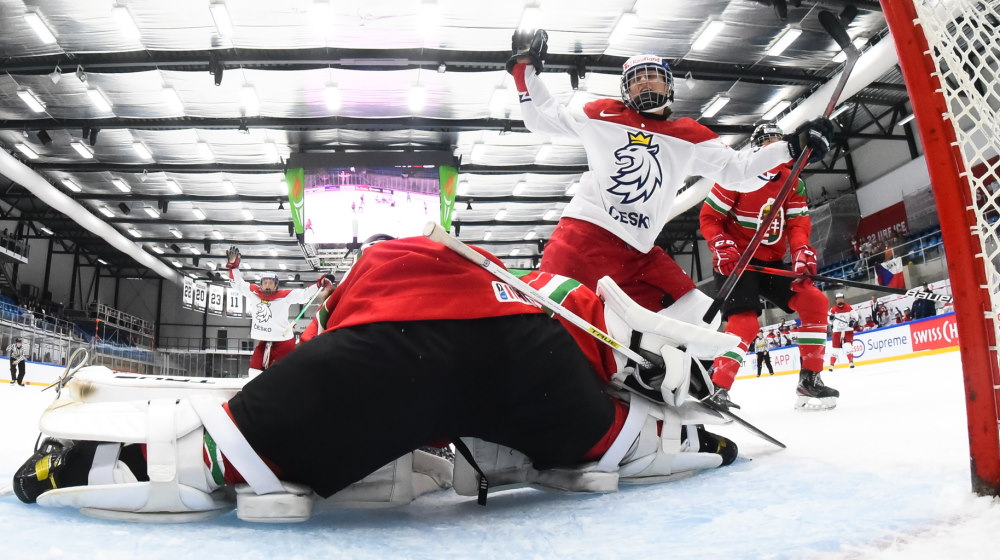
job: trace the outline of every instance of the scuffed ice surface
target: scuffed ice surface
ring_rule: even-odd
[[[1000,534],[1000,504],[971,495],[961,371],[957,352],[822,374],[827,384],[841,390],[840,406],[830,413],[793,411],[795,375],[738,380],[730,395],[743,406],[743,415],[789,445],[782,451],[732,426],[717,429],[739,442],[742,458],[729,467],[670,484],[629,488],[611,495],[567,495],[525,490],[490,495],[487,508],[449,492],[424,497],[408,507],[392,510],[330,512],[296,525],[265,525],[241,523],[233,513],[209,521],[182,525],[140,525],[94,520],[70,510],[54,510],[21,504],[12,495],[0,498],[4,558],[176,559],[211,556],[253,559],[314,559],[325,557],[361,559],[474,557],[484,559],[620,558],[829,559],[999,558],[995,535]],[[0,475],[5,483],[31,452],[37,417],[54,396],[38,387],[21,388],[0,385],[0,416],[6,429],[0,447]]]

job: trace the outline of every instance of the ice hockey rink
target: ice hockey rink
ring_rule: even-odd
[[[718,429],[738,442],[741,458],[733,465],[670,484],[626,488],[611,495],[565,495],[525,489],[491,495],[486,508],[448,491],[423,497],[407,507],[389,510],[346,511],[318,514],[304,524],[280,525],[246,524],[231,513],[211,521],[177,525],[133,524],[89,519],[75,511],[24,505],[11,495],[0,498],[4,558],[169,558],[202,557],[311,559],[329,557],[360,559],[411,558],[664,558],[779,559],[1000,558],[995,536],[1000,534],[1000,505],[971,493],[962,374],[958,351],[825,372],[825,382],[841,391],[840,405],[832,412],[793,411],[795,375],[739,379],[732,393],[745,416],[788,445],[783,451],[733,426]],[[0,385],[0,415],[5,432],[0,453],[0,476],[8,485],[11,474],[32,452],[37,417],[55,396],[37,386],[23,387]]]

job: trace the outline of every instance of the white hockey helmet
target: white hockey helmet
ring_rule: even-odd
[[[624,104],[634,110],[641,112],[651,112],[660,110],[670,105],[674,98],[674,83],[671,69],[666,60],[658,56],[645,54],[631,57],[623,65],[623,72],[621,82],[621,97]],[[655,88],[655,81],[663,81],[665,88]],[[640,87],[634,92],[632,86],[641,83],[649,85],[645,87]],[[657,92],[656,89],[664,89]]]
[[[844,293],[840,292],[838,292],[835,294],[835,298],[838,299],[844,299],[845,297]]]
[[[783,136],[783,130],[775,124],[770,122],[768,123],[764,123],[756,127],[750,138],[750,143],[753,148],[763,147],[768,140],[781,140]]]

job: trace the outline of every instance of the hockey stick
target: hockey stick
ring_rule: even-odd
[[[543,308],[565,319],[626,357],[636,362],[643,369],[655,367],[650,361],[604,332],[564,307],[542,294],[514,275],[448,233],[436,222],[428,222],[423,229],[423,235],[433,241],[441,243],[468,260],[479,265],[498,278],[515,288]]]
[[[441,243],[472,262],[481,266],[489,272],[518,290],[542,307],[564,318],[571,323],[585,331],[644,368],[653,366],[648,360],[565,308],[542,294],[523,281],[448,233],[439,225],[433,222],[428,222],[423,231],[424,236]],[[717,407],[706,398],[698,402],[721,414],[761,438],[784,449],[786,445],[724,407]],[[658,402],[663,402],[661,397],[651,397],[648,386],[646,391],[624,383],[615,383],[618,387]],[[706,375],[705,380],[711,381]]]
[[[794,278],[809,278],[813,280],[890,293],[910,296],[916,298],[947,303],[952,301],[952,296],[922,291],[917,288],[906,289],[862,283],[838,278],[809,274],[802,274],[787,270],[760,266],[751,264],[747,266],[747,270],[773,275]]]
[[[800,174],[807,163],[813,149],[806,145],[796,160],[784,184],[775,197],[770,209],[761,221],[759,227],[736,264],[734,269],[723,284],[713,303],[703,317],[703,322],[710,323],[729,297],[760,244],[769,226],[775,219],[794,189]],[[822,115],[825,119],[830,117],[838,103],[860,53],[853,44],[836,15],[826,10],[819,12],[820,23],[839,45],[847,56],[840,78]]]
[[[293,330],[294,326],[297,322],[305,313],[312,304],[316,298],[323,290],[321,288],[313,295],[303,307],[299,313],[289,324],[282,335],[286,336]]]

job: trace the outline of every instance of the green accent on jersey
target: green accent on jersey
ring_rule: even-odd
[[[821,337],[809,337],[798,334],[797,341],[799,345],[807,344],[808,345],[824,345],[826,341],[825,336]]]
[[[714,200],[711,195],[705,199],[705,203],[706,203],[715,210],[721,214],[726,215],[730,209],[724,207],[720,205],[720,203]]]
[[[217,453],[217,446],[214,440],[209,433],[210,432],[205,431],[203,440],[208,454],[210,465],[210,469],[214,482],[220,485],[224,485],[225,481],[224,476],[222,471],[222,467],[219,463]]]
[[[561,304],[570,293],[581,285],[578,281],[568,278],[561,282],[556,289],[552,291],[548,297],[554,301]]]
[[[741,226],[753,230],[757,230],[757,223],[754,221],[748,221],[736,219],[736,223]]]
[[[795,192],[799,195],[804,196],[805,196],[806,192],[806,185],[804,181],[800,178],[798,180],[798,184]]]
[[[552,275],[552,277],[541,289],[535,288],[541,293],[548,292],[547,298],[561,305],[569,294],[569,293],[581,286],[580,282],[573,279],[557,275]],[[516,277],[521,278],[533,272],[529,270],[511,269],[509,271]]]
[[[720,357],[731,359],[735,361],[739,364],[743,364],[743,358],[742,354],[734,351],[730,351],[725,353]]]

